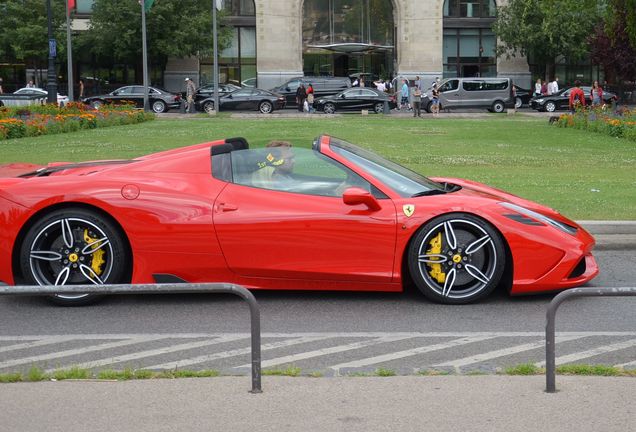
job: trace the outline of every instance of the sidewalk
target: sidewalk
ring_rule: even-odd
[[[391,432],[414,431],[456,432],[467,431],[551,431],[604,432],[636,430],[636,410],[633,403],[636,387],[636,378],[557,376],[557,394],[544,393],[545,376],[415,376],[411,377],[308,378],[263,377],[263,394],[249,394],[250,377],[233,377],[115,382],[53,382],[6,384],[0,385],[0,431],[86,432],[117,431],[224,431],[321,432],[338,431]]]

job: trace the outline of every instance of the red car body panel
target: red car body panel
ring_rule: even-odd
[[[470,213],[486,220],[503,236],[511,258],[512,295],[563,289],[584,284],[599,273],[591,252],[595,241],[584,229],[550,209],[488,186],[461,179],[433,179],[462,186],[461,190],[441,195],[404,198],[353,163],[329,149],[330,137],[322,136],[320,152],[346,165],[389,197],[377,200],[380,208],[374,211],[364,205],[347,205],[342,199],[260,189],[222,181],[212,176],[211,147],[224,144],[225,139],[149,155],[135,160],[64,167],[43,177],[0,178],[0,281],[11,284],[19,282],[18,254],[22,239],[31,224],[44,213],[62,206],[86,206],[109,216],[121,227],[132,253],[132,283],[152,283],[156,274],[169,274],[191,282],[229,282],[262,289],[400,291],[407,276],[403,273],[405,257],[410,241],[422,225],[439,215],[457,212]],[[510,210],[497,203],[508,202],[520,205],[578,229],[573,235],[547,225],[528,225],[509,219]],[[585,272],[575,277],[569,277],[582,259],[586,262]],[[415,206],[415,212],[409,218],[402,210],[406,204]]]

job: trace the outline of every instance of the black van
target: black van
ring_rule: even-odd
[[[352,86],[349,77],[335,77],[313,76],[306,76],[304,77],[297,77],[292,79],[281,85],[270,90],[271,91],[285,96],[286,100],[286,107],[296,107],[296,92],[302,82],[306,87],[311,83],[314,90],[314,95],[316,99],[322,96],[327,96],[336,94]]]

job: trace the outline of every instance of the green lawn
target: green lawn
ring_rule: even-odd
[[[547,120],[518,115],[514,117],[500,116],[478,119],[459,119],[370,116],[316,117],[280,119],[237,119],[222,115],[216,118],[163,119],[136,125],[106,128],[66,134],[11,140],[0,142],[0,163],[19,162],[79,161],[112,158],[128,158],[165,149],[233,136],[243,136],[254,146],[262,146],[271,139],[289,140],[296,146],[309,147],[316,136],[326,132],[368,148],[427,176],[446,176],[468,178],[501,188],[552,207],[575,219],[636,219],[636,148],[633,142],[578,130],[556,128],[548,124]]]

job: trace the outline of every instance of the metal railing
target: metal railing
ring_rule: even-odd
[[[250,309],[251,325],[252,388],[250,393],[262,393],[261,380],[261,344],[260,311],[255,298],[250,291],[240,285],[225,283],[169,283],[165,284],[124,284],[102,285],[77,285],[55,286],[12,286],[4,285],[0,286],[0,295],[30,295],[75,294],[86,293],[100,295],[129,294],[201,293],[224,293],[237,295],[247,301]]]
[[[636,296],[636,287],[618,287],[614,288],[577,288],[564,291],[555,296],[548,306],[546,316],[546,392],[551,393],[556,393],[555,374],[555,324],[556,312],[561,303],[567,300],[575,297],[608,296]]]

